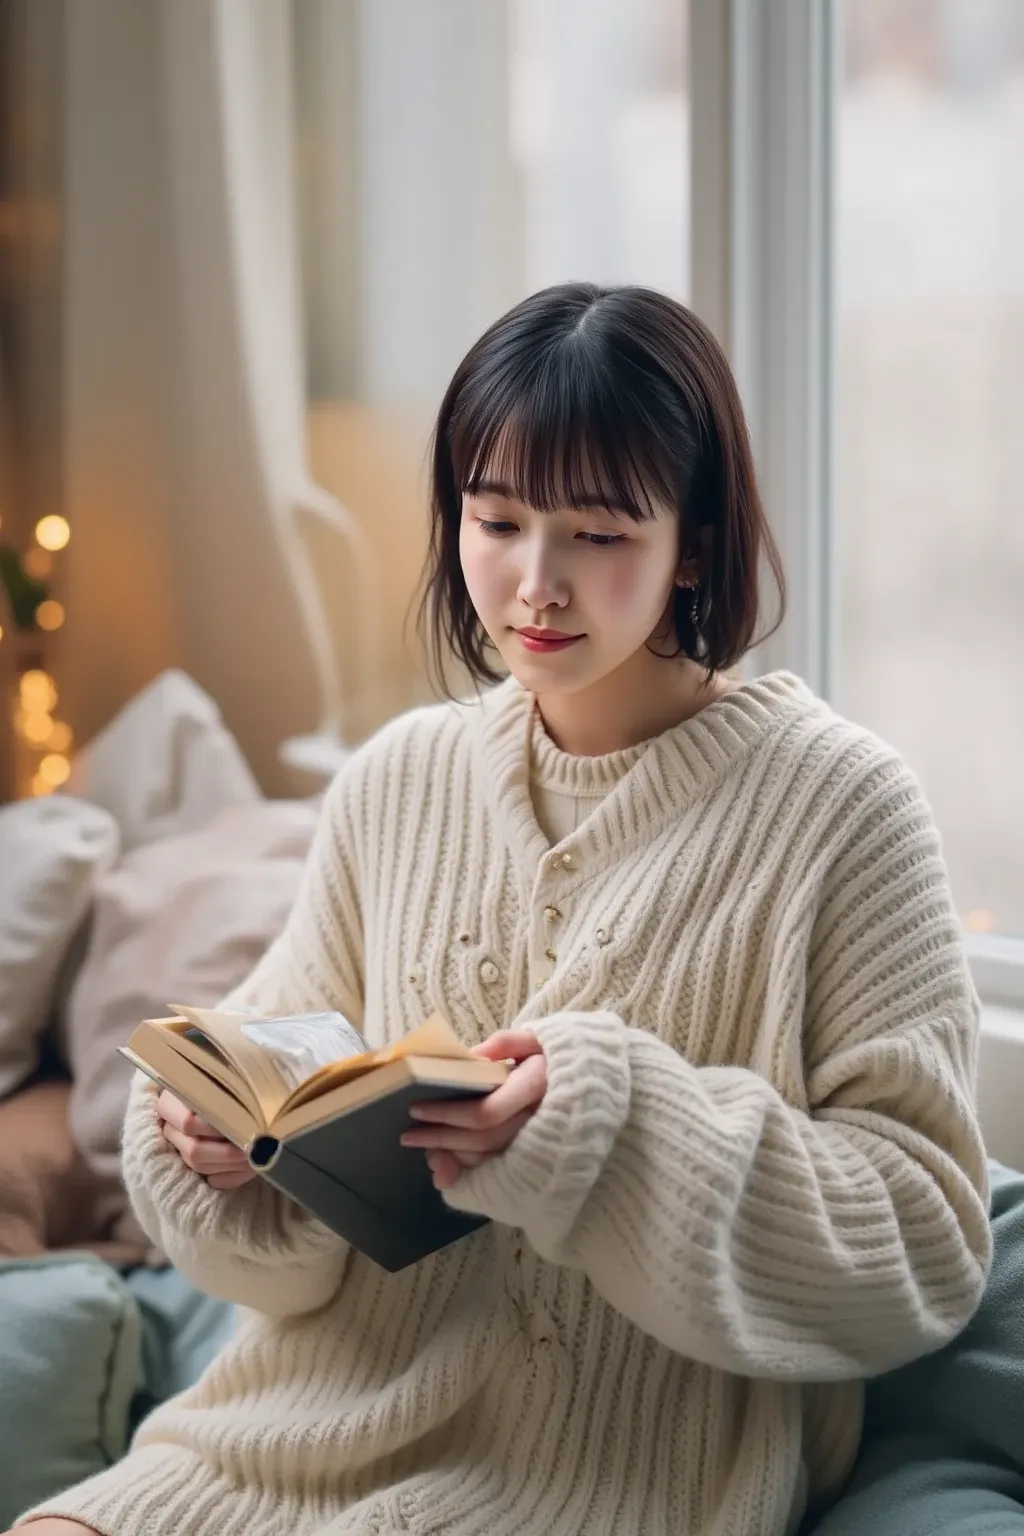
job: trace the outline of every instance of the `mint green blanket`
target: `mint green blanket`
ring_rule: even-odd
[[[992,1163],[994,1260],[991,1275],[979,1312],[961,1336],[942,1351],[872,1382],[868,1388],[863,1449],[849,1486],[836,1506],[813,1529],[813,1536],[1017,1536],[1024,1536],[1024,1176]]]

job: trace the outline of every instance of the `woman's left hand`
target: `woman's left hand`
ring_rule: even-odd
[[[487,1157],[505,1150],[540,1104],[547,1088],[547,1062],[539,1039],[529,1030],[501,1030],[473,1049],[473,1054],[492,1060],[511,1060],[516,1062],[505,1083],[481,1099],[422,1103],[411,1107],[410,1116],[423,1124],[401,1136],[402,1145],[424,1147],[436,1187],[442,1190],[455,1184],[463,1169],[477,1166]]]

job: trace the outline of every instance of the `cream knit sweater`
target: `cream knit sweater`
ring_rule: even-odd
[[[471,1043],[514,1021],[535,1027],[549,1062],[547,1097],[507,1152],[462,1177],[448,1198],[495,1220],[469,1238],[397,1275],[387,1275],[260,1181],[230,1193],[210,1190],[159,1137],[151,1087],[137,1079],[126,1122],[124,1164],[135,1208],[148,1232],[198,1284],[247,1308],[238,1334],[195,1386],[146,1419],[126,1460],[44,1506],[112,1536],[514,1536],[782,1536],[811,1501],[834,1491],[851,1464],[860,1426],[861,1379],[939,1346],[967,1321],[979,1298],[989,1257],[985,1163],[972,1103],[977,1014],[935,829],[916,783],[895,753],[831,712],[789,673],[754,681],[653,741],[576,831],[552,850],[536,822],[527,777],[531,698],[509,681],[477,705],[424,708],[393,721],[353,757],[332,787],[294,916],[236,998],[266,1012],[341,1007],[379,1044],[440,1009]],[[557,768],[585,792],[609,772],[607,760],[562,757]]]

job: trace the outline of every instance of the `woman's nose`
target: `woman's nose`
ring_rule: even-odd
[[[557,558],[553,551],[538,545],[527,551],[527,558],[520,577],[518,595],[523,604],[536,610],[551,606],[565,606],[569,598],[568,585]]]

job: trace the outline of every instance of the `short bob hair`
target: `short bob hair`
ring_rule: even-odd
[[[679,517],[679,560],[692,560],[699,575],[697,590],[677,588],[672,602],[677,654],[698,661],[709,674],[733,666],[753,644],[759,617],[759,568],[763,556],[771,570],[779,595],[777,627],[785,607],[785,587],[781,560],[762,508],[741,401],[726,358],[710,331],[690,310],[661,293],[635,286],[605,288],[589,283],[567,283],[535,292],[494,323],[471,348],[458,367],[441,403],[432,439],[431,532],[419,617],[441,685],[447,691],[445,660],[454,653],[478,685],[500,681],[493,648],[470,601],[461,566],[459,542],[463,498],[485,483],[500,483],[516,500],[542,511],[593,505],[596,494],[614,511],[640,522],[668,506]]]

